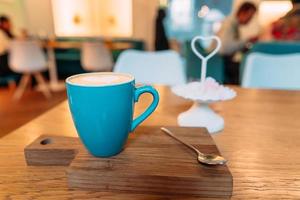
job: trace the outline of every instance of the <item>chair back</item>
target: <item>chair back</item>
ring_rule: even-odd
[[[250,50],[251,53],[255,53],[254,52],[258,53],[277,54],[287,54],[296,53],[300,53],[300,42],[294,41],[290,42],[282,41],[275,41],[277,42],[271,41],[273,42],[259,42],[253,45],[253,46]]]
[[[116,72],[130,73],[134,76],[137,83],[152,84],[174,85],[186,83],[186,78],[184,66],[180,56],[177,52],[169,50],[165,51],[154,52],[150,52],[134,50],[126,50],[121,54],[116,63],[114,70]]]
[[[242,80],[242,87],[253,88],[283,89],[290,90],[294,89],[299,90],[300,88],[300,53],[292,54],[286,54],[276,55],[260,53],[250,53],[247,57],[245,61],[245,69],[243,73]]]
[[[245,66],[245,61],[247,57],[248,54],[255,53],[261,53],[277,55],[285,54],[289,54],[300,53],[300,42],[294,41],[272,41],[270,42],[261,42],[255,43],[251,49],[249,51],[243,58],[240,67],[240,79],[243,75]]]
[[[83,68],[84,69],[88,71],[111,71],[113,66],[113,62],[111,53],[110,52],[104,45],[102,42],[84,42],[82,46],[81,53],[81,64]]]
[[[19,73],[30,73],[35,72],[42,71],[47,69],[47,64],[45,55],[43,51],[39,45],[37,41],[29,40],[15,40],[11,42],[11,43],[9,51],[10,52],[9,57],[9,65],[12,70]]]

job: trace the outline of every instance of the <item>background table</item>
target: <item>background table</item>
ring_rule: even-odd
[[[47,49],[47,53],[49,65],[49,71],[50,87],[52,91],[60,91],[65,89],[64,81],[59,82],[58,78],[56,61],[55,54],[55,49],[81,49],[83,42],[81,41],[76,42],[68,41],[49,41],[44,43],[41,45]],[[105,40],[101,42],[103,42],[106,48],[110,50],[122,50],[132,48],[132,44],[128,42],[113,42],[110,40]]]
[[[238,94],[236,99],[231,101],[218,103],[213,105],[214,109],[225,118],[225,130],[213,137],[223,156],[229,160],[228,164],[234,178],[233,199],[300,199],[300,96],[300,92],[245,89],[235,88]],[[84,199],[100,197],[104,199],[162,199],[158,196],[145,196],[141,194],[119,194],[113,193],[69,190],[67,186],[64,167],[27,167],[24,159],[23,148],[41,134],[75,136],[76,132],[73,126],[66,101],[5,137],[0,139],[0,199],[63,199],[67,198],[76,199]],[[153,115],[141,125],[177,125],[176,118],[179,113],[189,108],[193,103],[172,95],[169,88],[160,86],[159,90],[161,99],[159,106]],[[141,112],[151,100],[150,95],[144,95],[136,107],[137,113]],[[173,197],[170,199],[183,199]]]

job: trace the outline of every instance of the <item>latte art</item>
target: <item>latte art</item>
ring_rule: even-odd
[[[67,80],[71,83],[80,85],[93,86],[112,85],[129,82],[133,80],[133,76],[132,78],[130,75],[114,73],[89,73],[85,74],[79,75],[69,78],[71,79]]]

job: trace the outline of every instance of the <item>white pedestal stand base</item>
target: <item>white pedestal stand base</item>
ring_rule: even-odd
[[[187,111],[180,114],[179,113],[178,119],[178,123],[180,126],[191,127],[205,127],[208,129],[209,133],[215,133],[220,131],[223,130],[224,126],[224,121],[222,117],[217,114],[209,107],[208,103],[202,103],[194,102],[193,106],[188,110]]]

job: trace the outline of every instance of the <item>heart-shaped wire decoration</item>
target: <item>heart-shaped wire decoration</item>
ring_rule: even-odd
[[[201,68],[201,82],[205,81],[207,68],[207,61],[217,53],[221,47],[221,41],[219,37],[215,36],[204,37],[202,36],[197,36],[193,38],[191,42],[191,46],[192,50],[197,57],[201,59],[202,63]],[[216,42],[216,46],[214,50],[206,56],[203,56],[196,48],[196,42],[201,40],[206,41],[211,40],[215,40]]]

